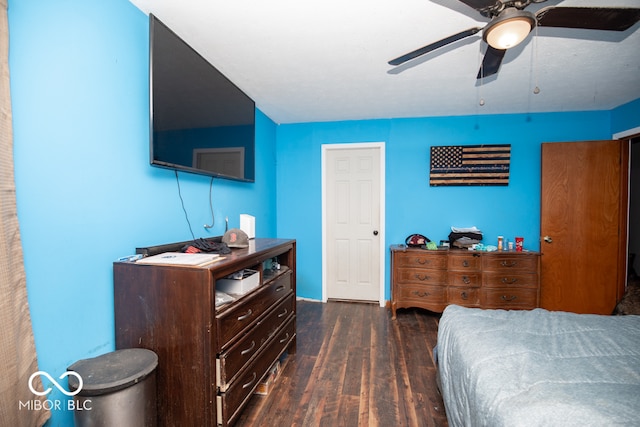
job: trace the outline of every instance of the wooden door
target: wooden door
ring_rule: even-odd
[[[380,147],[364,147],[362,148],[345,148],[327,149],[326,154],[325,174],[326,186],[326,282],[328,298],[352,300],[379,301],[381,284],[380,267],[381,251],[380,244],[381,208]]]
[[[542,143],[541,192],[541,306],[546,309],[584,313],[611,314],[624,289],[625,278],[628,183],[628,141],[595,141],[591,142]]]

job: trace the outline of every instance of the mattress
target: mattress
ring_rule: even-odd
[[[640,425],[640,316],[606,316],[553,312],[540,309],[529,311],[511,311],[474,309],[451,305],[443,313],[438,330],[437,355],[442,394],[450,426],[577,426]]]

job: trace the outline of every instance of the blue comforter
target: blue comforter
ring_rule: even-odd
[[[582,315],[538,309],[530,311],[514,311],[471,309],[453,305],[446,308],[439,323],[437,353],[442,392],[450,426],[599,426],[619,425],[640,426],[640,316],[614,316]]]

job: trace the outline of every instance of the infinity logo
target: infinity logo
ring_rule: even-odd
[[[70,375],[74,376],[78,379],[79,385],[76,391],[72,392],[68,391],[63,387],[53,378],[45,371],[37,371],[30,376],[28,384],[30,391],[36,395],[41,396],[46,395],[52,391],[51,386],[42,392],[36,390],[33,386],[33,381],[37,375],[41,375],[46,377],[56,388],[64,394],[68,396],[73,396],[79,393],[82,389],[83,385],[83,381],[81,376],[77,373],[73,371],[67,371],[62,374],[58,379],[62,379]]]

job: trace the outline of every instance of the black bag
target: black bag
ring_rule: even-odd
[[[426,245],[431,240],[426,237],[426,236],[419,234],[412,234],[405,239],[405,243],[407,246],[414,247],[421,247]]]

